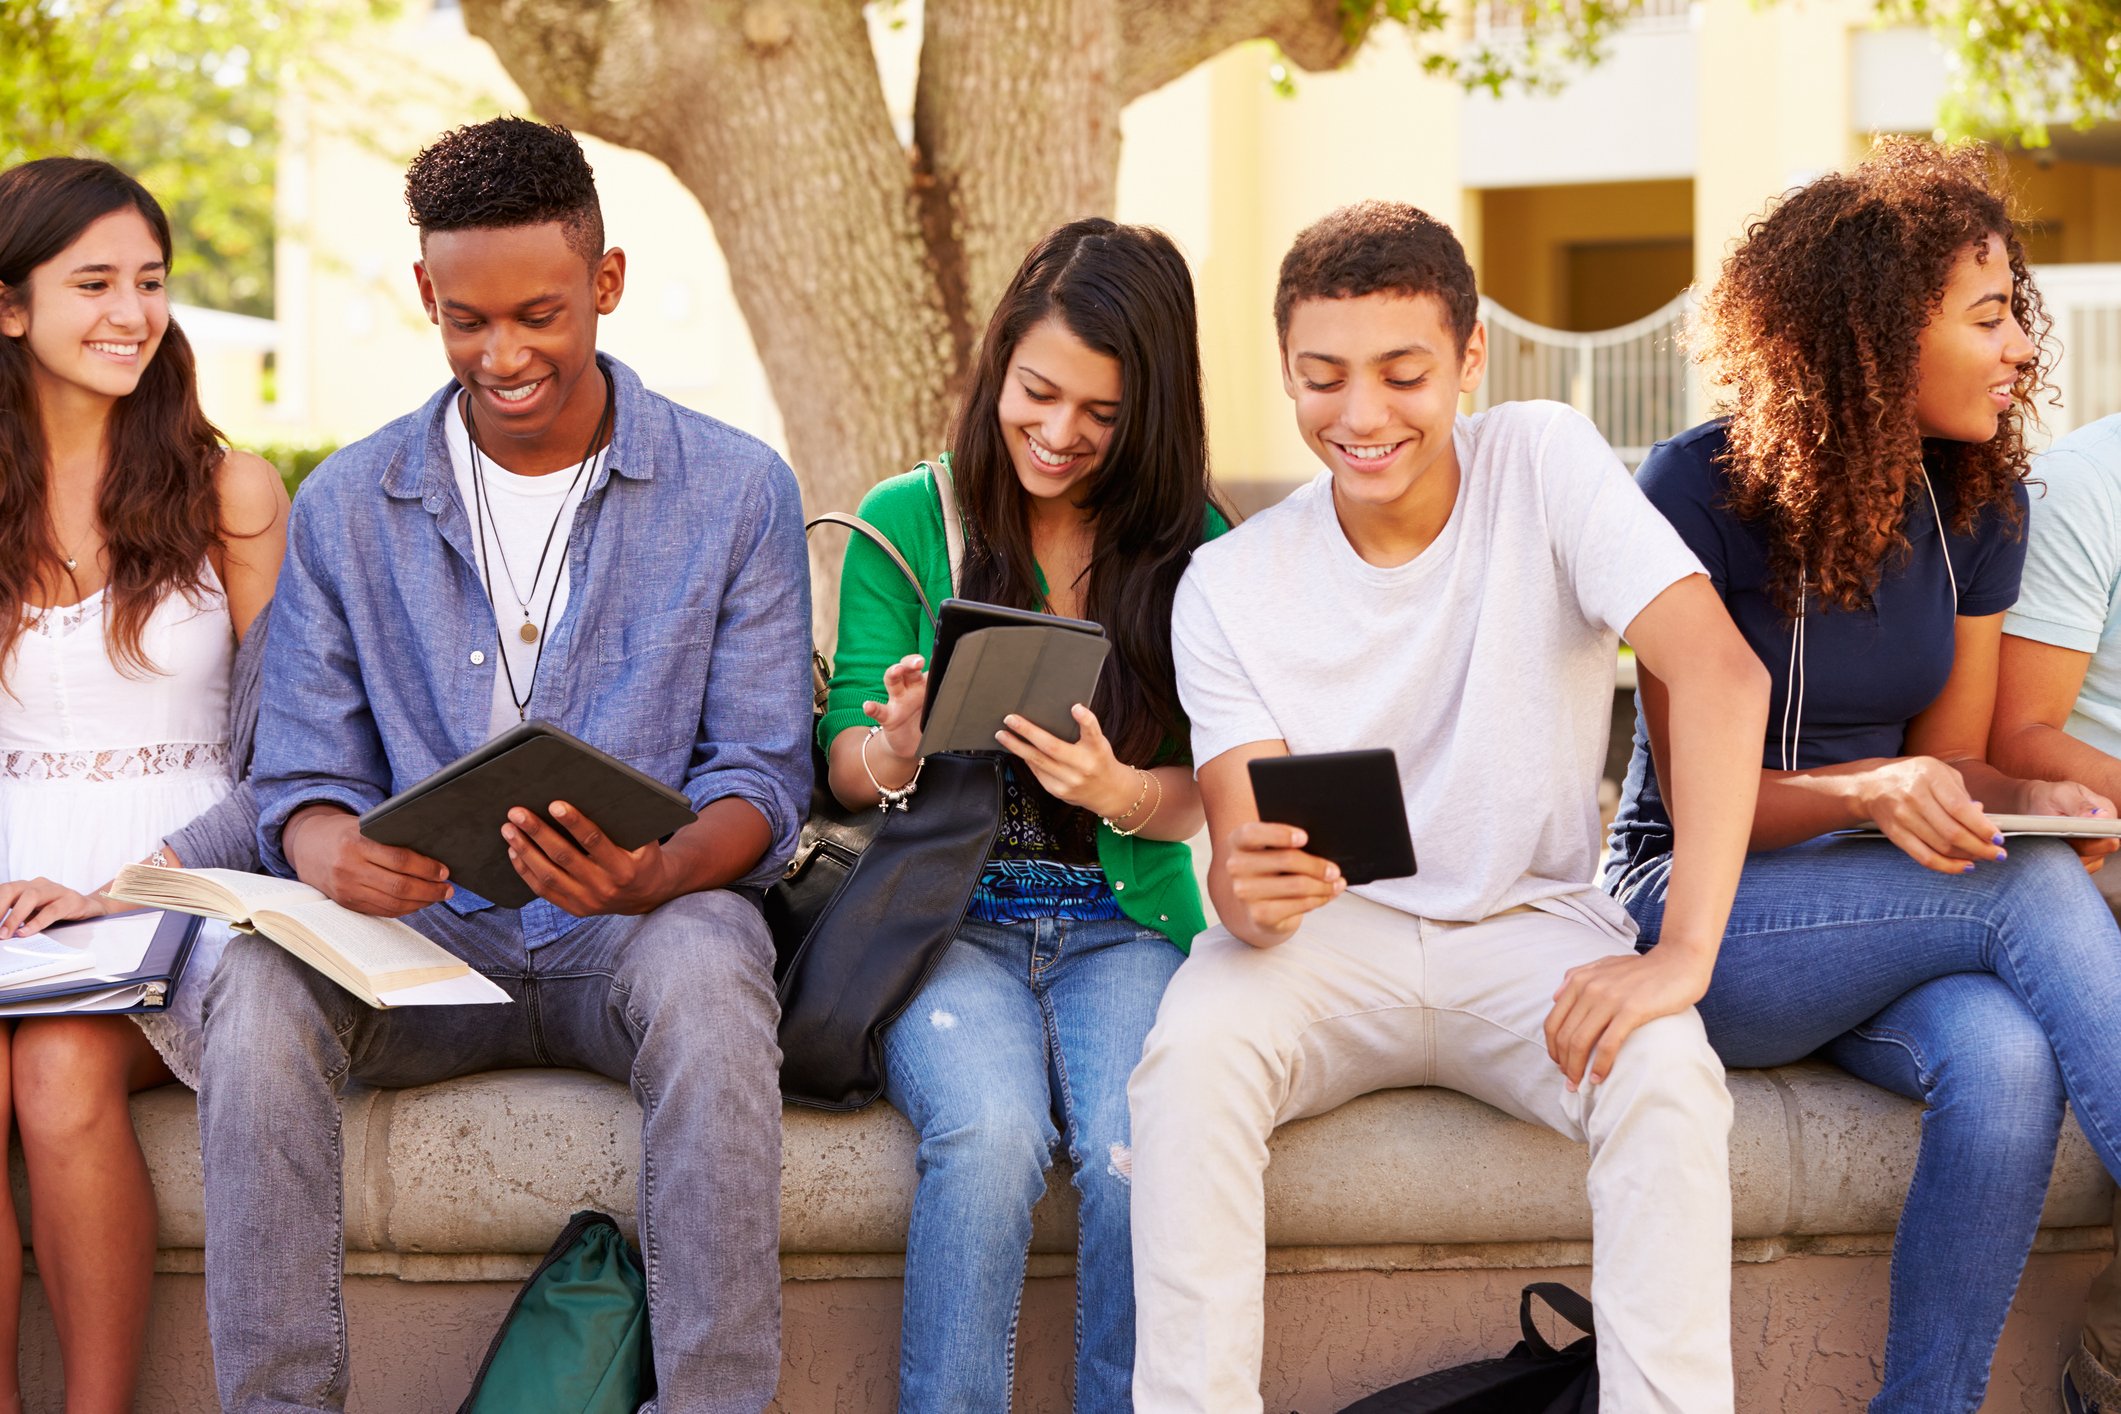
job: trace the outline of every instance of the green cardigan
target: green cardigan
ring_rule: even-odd
[[[841,579],[838,643],[825,713],[818,725],[818,741],[826,750],[846,728],[871,725],[861,705],[885,700],[883,670],[910,651],[932,654],[933,633],[903,577],[878,548],[858,534],[849,538]],[[1101,824],[1097,833],[1099,861],[1123,911],[1136,923],[1162,933],[1183,951],[1206,925],[1188,843],[1119,835]],[[951,596],[948,556],[932,469],[925,464],[873,487],[857,513],[895,545],[912,566],[933,606]],[[1203,536],[1211,539],[1230,527],[1211,505]],[[1167,752],[1177,763],[1190,760],[1186,742],[1167,743]]]

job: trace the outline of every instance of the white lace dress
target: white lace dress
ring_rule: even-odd
[[[141,648],[156,671],[120,670],[106,649],[105,595],[100,592],[76,606],[32,612],[19,638],[0,693],[0,880],[44,877],[83,891],[103,885],[123,864],[139,860],[229,792],[229,690],[236,640],[222,587],[208,564],[196,595],[172,594],[159,604],[145,625]],[[135,1018],[179,1078],[195,1088],[198,1080],[200,995],[229,934],[211,923],[202,931],[168,1012]]]

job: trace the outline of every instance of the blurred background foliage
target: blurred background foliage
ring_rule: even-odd
[[[394,4],[348,0],[0,0],[0,114],[0,168],[52,154],[102,157],[125,166],[164,202],[179,235],[171,290],[179,301],[245,314],[272,314],[277,90],[299,68],[304,82],[332,81],[318,57],[365,21],[393,13]]]
[[[332,66],[370,22],[397,14],[400,0],[0,0],[0,114],[0,167],[55,154],[102,156],[124,164],[164,201],[180,234],[172,293],[183,302],[246,314],[272,314],[277,90],[289,80],[320,88],[337,82]],[[1996,137],[2035,147],[2046,142],[2049,123],[2090,122],[2121,112],[2121,4],[2114,0],[1878,0],[1881,20],[1922,22],[1938,34],[1952,58],[1952,86],[1937,126],[1941,135]],[[1339,0],[1351,42],[1395,30],[1421,47],[1425,67],[1474,89],[1553,89],[1599,57],[1606,38],[1638,7],[1636,0],[1469,0],[1513,11],[1519,21],[1507,43],[1473,39],[1458,18],[1463,0]]]

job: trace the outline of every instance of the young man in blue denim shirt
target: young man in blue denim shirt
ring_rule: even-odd
[[[263,860],[360,912],[406,918],[511,993],[515,1005],[372,1010],[269,942],[239,938],[209,987],[201,1112],[208,1224],[207,1305],[222,1403],[230,1411],[340,1410],[347,1396],[339,1096],[348,1081],[400,1088],[497,1067],[568,1065],[628,1081],[643,1113],[639,1208],[662,1414],[757,1414],[778,1380],[779,1101],[772,949],[755,896],[790,854],[809,781],[809,599],[798,490],[784,462],[761,443],[646,391],[628,368],[595,352],[596,322],[619,302],[625,258],[605,248],[594,185],[577,143],[564,130],[504,118],[448,134],[414,161],[407,196],[422,237],[419,287],[456,379],[419,410],[333,456],[310,480],[294,513],[267,661],[255,766]],[[453,887],[436,861],[364,840],[355,816],[530,715],[552,721],[688,795],[700,818],[661,843],[623,852],[565,802],[548,802],[561,831],[520,810],[503,834],[535,901],[510,911]]]

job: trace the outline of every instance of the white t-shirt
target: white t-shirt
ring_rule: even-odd
[[[2064,726],[2067,733],[2110,755],[2121,755],[2121,415],[2113,415],[2081,427],[2060,440],[2033,462],[2032,476],[2044,485],[2031,488],[2027,551],[2020,594],[2002,625],[2008,634],[2091,655],[2080,693]]]
[[[1524,401],[1457,418],[1453,437],[1462,480],[1453,513],[1439,537],[1411,562],[1386,569],[1363,561],[1340,528],[1328,473],[1196,552],[1175,598],[1173,640],[1178,685],[1200,764],[1244,743],[1282,739],[1295,754],[1389,747],[1397,754],[1419,873],[1356,887],[1356,893],[1416,916],[1474,922],[1523,903],[1597,916],[1631,932],[1624,910],[1591,885],[1600,846],[1596,790],[1610,726],[1618,633],[1661,591],[1702,567],[1585,417],[1561,403]]]
[[[506,657],[507,671],[489,650],[487,666],[493,676],[489,735],[498,735],[523,721],[515,702],[527,698],[531,716],[537,712],[533,687],[541,641],[557,627],[569,600],[571,575],[566,564],[568,543],[575,514],[609,449],[598,452],[578,479],[572,466],[542,476],[522,476],[506,470],[482,451],[481,468],[487,494],[482,508],[472,478],[470,441],[458,398],[444,425],[456,483],[472,528],[472,539],[483,581],[489,585],[500,650]],[[528,619],[539,628],[538,641],[525,642],[520,633],[528,603]]]

